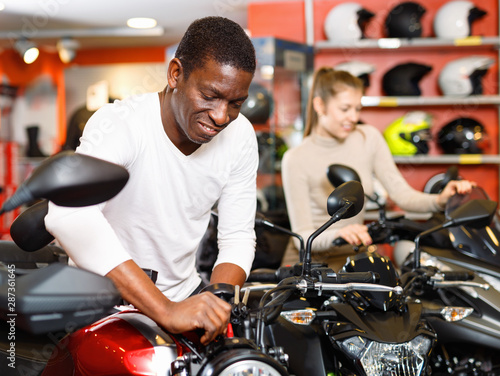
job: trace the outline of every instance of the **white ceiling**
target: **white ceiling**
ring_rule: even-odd
[[[119,0],[0,0],[5,5],[5,9],[0,12],[0,48],[6,48],[11,47],[16,36],[22,35],[48,48],[55,48],[55,42],[65,33],[78,32],[85,35],[75,38],[79,41],[81,48],[100,47],[124,47],[169,45],[178,42],[188,25],[194,20],[201,17],[212,15],[224,16],[237,22],[243,27],[247,27],[247,4],[257,0],[139,0],[135,1]],[[92,32],[126,27],[126,20],[132,17],[152,17],[158,20],[158,25],[164,32],[162,36],[140,37],[118,37],[88,36],[87,32]],[[61,35],[47,36],[49,32],[54,30]],[[258,0],[260,2],[277,0]]]

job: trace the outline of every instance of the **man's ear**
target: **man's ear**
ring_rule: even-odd
[[[169,88],[173,88],[177,87],[177,84],[179,80],[180,76],[182,76],[183,71],[183,67],[181,62],[178,58],[174,58],[169,62],[167,70],[167,81]]]
[[[318,115],[322,115],[326,114],[326,111],[325,104],[321,97],[317,96],[315,96],[312,101],[313,107],[315,111]]]

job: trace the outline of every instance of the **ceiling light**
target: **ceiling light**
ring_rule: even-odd
[[[23,59],[26,64],[30,64],[34,62],[38,57],[39,55],[39,51],[35,44],[32,42],[26,39],[20,39],[16,41],[14,46],[15,48]]]
[[[139,17],[135,18],[131,18],[127,20],[127,26],[138,29],[146,29],[153,28],[157,25],[157,21],[155,19],[151,18],[144,18]]]
[[[60,59],[65,64],[70,62],[74,59],[76,55],[76,51],[79,47],[79,43],[75,40],[71,38],[65,37],[57,41],[57,48]]]

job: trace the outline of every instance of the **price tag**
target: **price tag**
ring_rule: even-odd
[[[482,37],[480,36],[470,36],[470,37],[455,39],[454,41],[454,45],[457,46],[477,46],[482,45]]]
[[[478,154],[463,154],[459,156],[459,163],[462,164],[478,164],[482,163],[482,155]]]

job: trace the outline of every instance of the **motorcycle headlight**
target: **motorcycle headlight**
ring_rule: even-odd
[[[367,376],[375,376],[392,375],[396,376],[403,375],[420,375],[423,367],[425,363],[425,359],[432,345],[432,340],[422,335],[421,335],[408,342],[402,343],[382,343],[369,340],[359,336],[351,337],[345,340],[340,343],[342,349],[352,358],[360,362]]]
[[[232,364],[228,366],[219,373],[220,376],[244,376],[251,375],[274,376],[279,376],[283,375],[274,368],[268,364],[255,360],[245,360]]]
[[[250,375],[271,376],[288,376],[286,369],[277,361],[271,357],[258,351],[241,349],[227,351],[220,354],[205,364],[201,372],[195,374],[202,376],[246,376]]]

